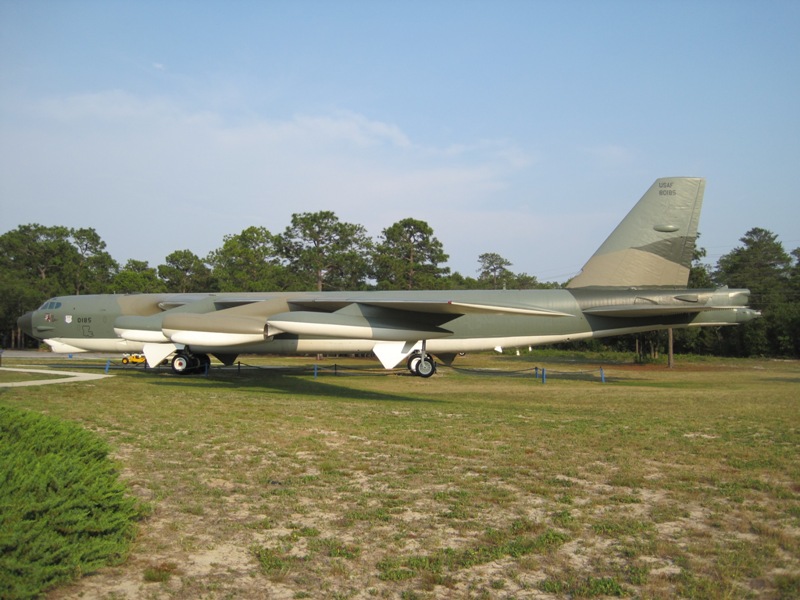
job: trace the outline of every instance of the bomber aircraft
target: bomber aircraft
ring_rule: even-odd
[[[750,291],[746,289],[687,289],[705,183],[703,178],[659,178],[564,289],[530,290],[493,290],[127,294],[57,296],[17,320],[27,334],[48,344],[54,352],[74,353],[88,351],[143,353],[152,368],[168,358],[175,374],[206,370],[212,355],[228,366],[241,354],[374,353],[387,370],[405,361],[409,371],[424,378],[435,374],[435,358],[449,365],[459,353],[505,347],[530,346],[656,330],[742,323],[760,316],[747,306]]]

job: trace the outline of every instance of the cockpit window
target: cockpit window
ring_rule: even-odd
[[[39,310],[52,310],[60,308],[62,305],[62,303],[58,301],[49,300],[42,305]]]

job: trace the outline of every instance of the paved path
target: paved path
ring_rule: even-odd
[[[0,367],[0,371],[11,371],[29,373],[34,373],[60,376],[60,379],[52,379],[34,380],[4,383],[0,383],[0,387],[20,387],[38,385],[57,384],[82,381],[88,381],[112,377],[114,375],[98,374],[92,374],[59,370],[51,370],[20,368],[14,368]]]

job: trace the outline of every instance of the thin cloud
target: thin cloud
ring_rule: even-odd
[[[29,147],[32,133],[36,141],[37,161],[13,155],[5,156],[6,191],[19,200],[7,218],[18,223],[42,221],[37,213],[47,204],[52,220],[68,215],[75,222],[64,224],[96,227],[117,259],[142,258],[156,264],[176,248],[190,248],[200,256],[219,245],[224,235],[238,232],[251,225],[263,225],[277,233],[290,223],[291,213],[333,209],[343,220],[364,224],[374,236],[400,218],[411,216],[425,220],[441,213],[441,228],[459,230],[451,216],[472,206],[488,206],[508,185],[505,177],[529,163],[517,147],[497,140],[440,149],[417,145],[400,127],[353,112],[296,115],[286,119],[255,118],[231,121],[220,112],[187,110],[166,98],[139,96],[119,90],[50,98],[35,103],[35,121],[12,132],[6,147]],[[141,243],[143,230],[149,233],[146,249]],[[48,198],[32,209],[36,199]]]
[[[175,119],[179,114],[178,108],[166,99],[157,97],[140,98],[122,90],[108,90],[106,91],[44,98],[32,104],[33,115],[42,119],[65,123],[77,121],[96,122],[116,122],[122,124],[129,124],[131,120],[139,121],[162,122],[166,119]],[[12,110],[18,110],[22,107],[13,107]]]
[[[622,145],[610,144],[584,147],[582,152],[586,155],[601,168],[613,169],[628,168],[634,164],[636,159],[636,152],[632,149]]]

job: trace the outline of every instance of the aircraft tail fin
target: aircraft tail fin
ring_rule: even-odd
[[[683,287],[687,284],[697,236],[697,230],[705,186],[705,178],[661,178],[656,181],[584,266],[581,272],[568,283],[567,288],[595,286],[612,287],[638,287],[661,286]]]

